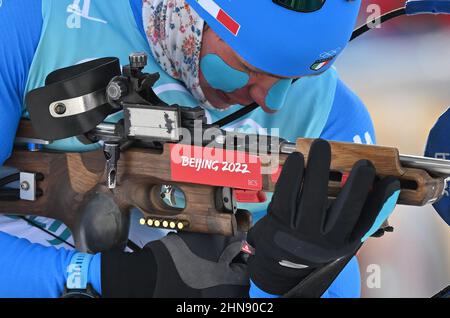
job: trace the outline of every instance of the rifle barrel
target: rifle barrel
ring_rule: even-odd
[[[296,151],[297,151],[296,145],[295,143],[285,142],[287,141],[282,141],[280,144],[280,152],[284,154],[290,154]]]
[[[440,176],[445,177],[450,177],[450,160],[448,160],[433,158],[409,155],[400,155],[400,160],[403,166],[411,168],[416,168],[425,170],[431,174]]]
[[[444,177],[450,177],[450,160],[418,156],[410,155],[405,155],[401,154],[399,157],[401,163],[403,167],[422,169],[435,176]],[[287,142],[281,142],[280,147],[280,152],[285,154],[289,154],[296,151],[296,144]]]

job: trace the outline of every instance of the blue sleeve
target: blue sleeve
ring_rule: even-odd
[[[323,294],[321,298],[360,298],[360,287],[361,283],[360,278],[360,274],[358,262],[356,257],[353,257],[350,261],[331,285],[327,291]],[[251,283],[250,289],[249,293],[251,298],[275,298],[279,297],[279,296],[266,293],[260,289],[252,282]]]
[[[10,155],[12,150],[13,142],[21,114],[21,109],[25,87],[29,69],[40,37],[42,25],[41,0],[16,0],[12,1],[3,1],[0,10],[0,167]]]
[[[376,142],[375,134],[372,120],[366,107],[358,96],[351,91],[341,80],[338,80],[336,89],[334,102],[326,124],[321,134],[321,138],[331,140],[346,142],[352,142],[368,144],[375,144]]]
[[[136,23],[140,32],[144,38],[146,38],[146,34],[144,30],[143,22],[142,9],[143,5],[143,1],[141,0],[130,0],[130,4],[133,12]]]
[[[250,298],[277,298],[280,296],[270,294],[265,292],[258,287],[256,285],[253,281],[250,281],[250,288],[249,292]]]
[[[27,240],[14,237],[0,231],[0,298],[6,297],[11,298],[27,297],[28,298],[37,297],[41,298],[60,297],[63,291],[67,278],[67,267],[70,263],[71,258],[76,252],[31,243]],[[92,259],[89,268],[88,282],[90,282],[95,290],[101,293],[100,270],[101,254],[96,254]]]

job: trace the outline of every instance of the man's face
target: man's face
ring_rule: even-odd
[[[232,48],[222,41],[212,29],[205,25],[202,42],[202,46],[200,54],[200,85],[204,93],[207,100],[215,107],[219,109],[224,109],[236,104],[244,105],[248,105],[255,102],[261,106],[264,111],[272,113],[281,106],[287,93],[287,90],[291,83],[291,79],[269,74],[256,69],[247,63],[239,56],[234,52]],[[226,86],[226,82],[230,83],[237,82],[237,87],[228,85],[227,89],[213,83],[222,83]],[[221,66],[224,71],[216,72]]]

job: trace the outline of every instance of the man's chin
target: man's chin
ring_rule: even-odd
[[[268,108],[268,107],[264,105],[260,105],[261,109],[266,113],[272,114],[277,112],[277,110],[272,110],[274,109]]]
[[[217,103],[216,101],[215,103],[208,100],[205,101],[207,101],[206,103],[202,103],[201,106],[205,109],[213,111],[224,111],[230,108],[231,106],[232,105],[228,105],[221,102]]]
[[[213,109],[220,110],[225,110],[229,109],[232,105],[224,104],[218,104],[220,105],[215,104],[215,105],[213,104],[211,105],[215,108]]]
[[[220,111],[223,111],[228,109],[233,105],[226,103],[220,99],[216,98],[210,98],[212,99],[207,99],[208,103],[209,103],[208,108]]]
[[[228,110],[232,105],[223,106],[217,107],[219,106],[215,106],[211,104],[211,106],[207,105],[204,105],[206,108],[210,110],[222,112]]]

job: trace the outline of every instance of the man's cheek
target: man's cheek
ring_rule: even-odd
[[[230,66],[221,58],[215,54],[208,54],[201,58],[200,64],[200,68],[204,78],[208,85],[215,89],[230,93],[246,86],[250,79],[249,75],[247,73],[237,70]]]

